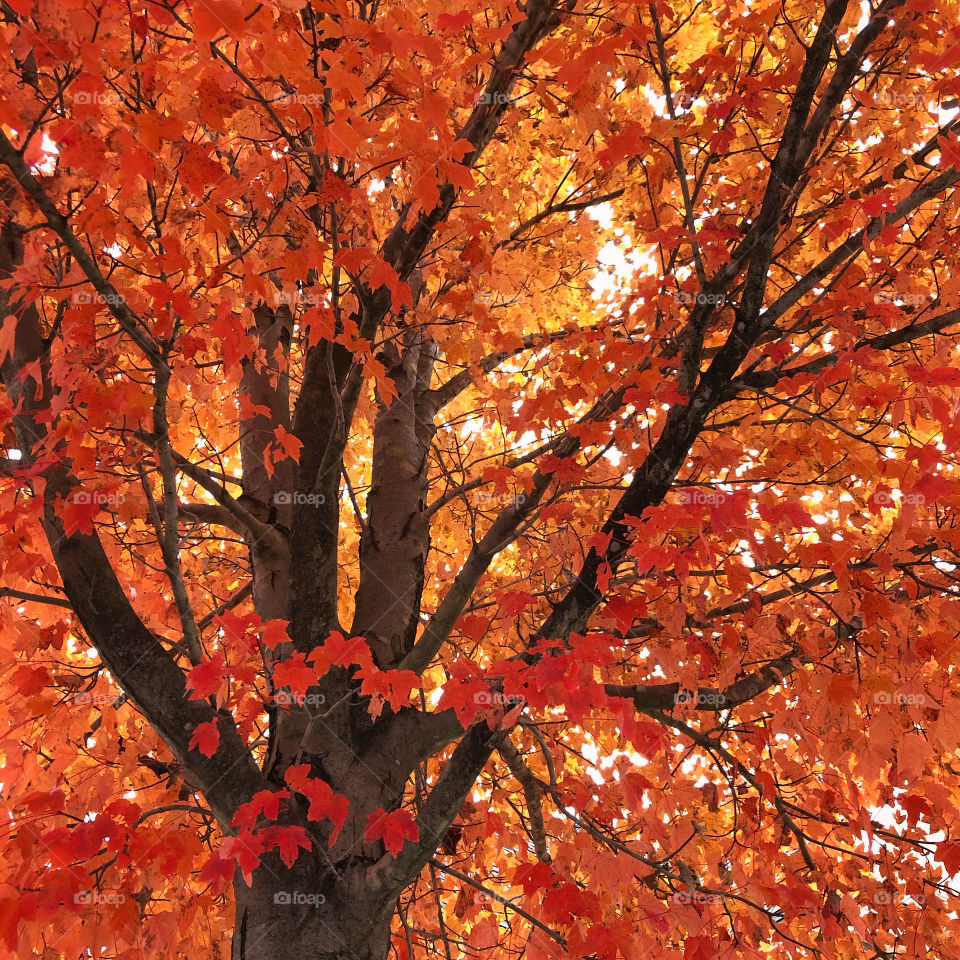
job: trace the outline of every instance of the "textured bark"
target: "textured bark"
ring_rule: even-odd
[[[250,888],[239,875],[235,883],[236,915],[232,960],[383,960],[388,954],[393,904],[370,902],[368,892],[352,876],[339,878],[331,872],[288,870],[275,858],[267,858],[254,875]]]
[[[367,500],[367,519],[360,546],[360,578],[351,633],[367,637],[379,665],[385,669],[397,665],[412,647],[416,637],[429,541],[429,522],[426,512],[429,449],[436,430],[433,421],[435,410],[429,390],[436,352],[420,331],[409,331],[401,354],[392,343],[382,356],[390,362],[386,370],[396,386],[397,396],[389,406],[382,404],[375,423],[371,490]]]
[[[296,578],[291,584],[290,609],[290,632],[296,648],[305,651],[313,649],[318,638],[337,625],[337,555],[339,512],[340,452],[345,441],[340,384],[351,364],[351,357],[341,346],[325,343],[309,350],[305,366],[304,380],[295,408],[292,430],[303,444],[293,492],[299,501],[293,508],[290,534],[292,570],[296,571]]]
[[[268,408],[270,414],[256,413],[241,423],[240,438],[243,494],[239,501],[258,519],[287,531],[293,522],[293,491],[296,469],[295,462],[288,458],[276,462],[272,477],[265,468],[265,455],[275,444],[278,427],[290,431],[290,394],[286,359],[289,352],[292,323],[289,307],[282,305],[275,309],[261,303],[254,311],[256,326],[255,332],[262,354],[258,361],[244,360],[240,389],[252,405]],[[262,619],[287,619],[289,611],[289,550],[277,537],[265,537],[249,531],[246,537],[251,554],[254,604]]]

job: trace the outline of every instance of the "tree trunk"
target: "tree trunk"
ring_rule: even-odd
[[[248,886],[238,870],[234,885],[236,905],[232,960],[386,960],[389,952],[391,923],[394,903],[380,904],[363,885],[350,883],[349,874],[342,874],[339,879],[328,870],[323,872],[300,869],[300,861],[287,870],[275,856],[267,856],[252,877],[252,886]]]

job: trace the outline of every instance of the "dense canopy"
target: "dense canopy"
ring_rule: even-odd
[[[955,958],[960,860],[960,525],[960,192],[960,5],[954,0],[531,1],[452,5],[436,0],[0,0],[0,408],[5,456],[0,464],[0,955],[13,958],[466,959]]]

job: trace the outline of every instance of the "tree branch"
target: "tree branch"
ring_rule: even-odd
[[[799,648],[793,647],[790,651],[767,663],[759,670],[742,678],[723,690],[709,687],[699,687],[693,692],[685,690],[678,682],[652,685],[638,684],[634,685],[604,684],[604,691],[608,696],[631,699],[637,710],[643,712],[672,709],[679,702],[690,702],[691,708],[702,711],[712,711],[727,710],[751,700],[764,691],[779,684],[802,664],[811,662],[809,658],[799,654]]]
[[[13,146],[2,131],[0,131],[0,160],[13,174],[44,216],[48,224],[65,244],[93,286],[103,298],[105,304],[123,329],[140,348],[155,368],[166,367],[165,362],[159,348],[147,331],[146,323],[128,307],[125,300],[111,283],[104,278],[94,260],[80,242],[67,221],[59,212],[36,178],[32,175],[23,158],[22,153]]]

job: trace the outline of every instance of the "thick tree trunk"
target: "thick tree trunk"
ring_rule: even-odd
[[[289,871],[275,858],[264,858],[264,864],[252,875],[253,885],[248,887],[238,871],[235,883],[236,915],[231,960],[387,960],[393,904],[378,903],[365,888],[351,883],[347,875],[341,874],[339,879],[328,871],[323,875],[300,868],[299,862]]]

